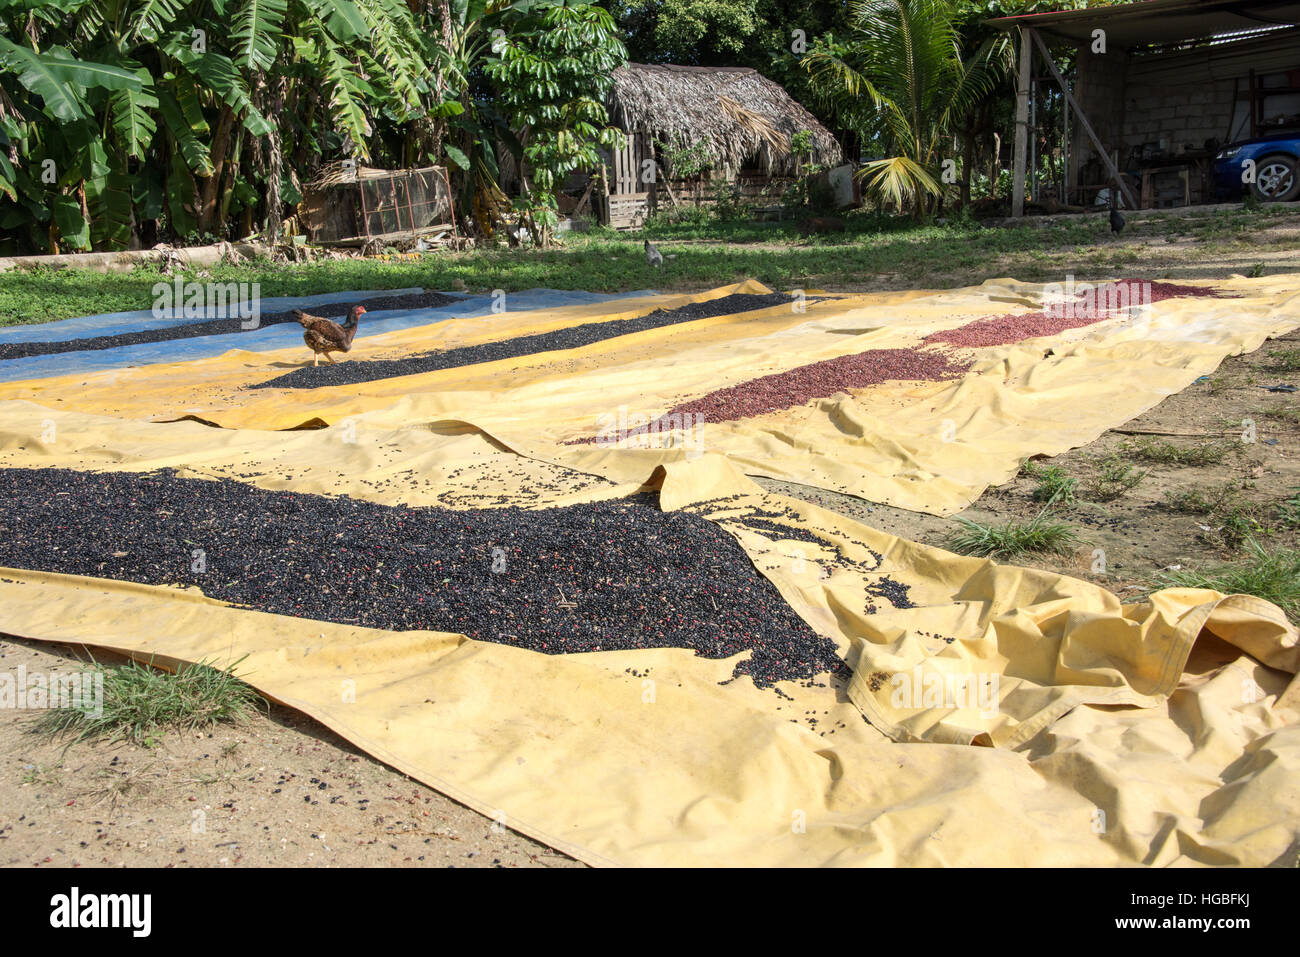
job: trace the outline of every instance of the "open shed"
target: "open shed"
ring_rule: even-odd
[[[1295,0],[1143,0],[1123,5],[1026,14],[991,20],[992,25],[1019,33],[1012,215],[1022,217],[1027,193],[1032,196],[1038,172],[1031,149],[1035,92],[1045,86],[1060,90],[1066,100],[1064,186],[1066,202],[1092,203],[1099,192],[1113,186],[1130,209],[1214,201],[1211,173],[1215,156],[1221,145],[1270,131],[1300,128],[1300,3]],[[1073,75],[1063,75],[1049,50],[1071,45],[1076,53]]]

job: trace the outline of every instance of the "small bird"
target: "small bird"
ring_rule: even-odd
[[[346,322],[341,326],[331,320],[306,313],[301,310],[293,310],[293,314],[305,330],[303,337],[305,343],[314,353],[313,367],[317,366],[321,355],[325,355],[328,362],[334,364],[330,352],[349,352],[359,323],[359,316],[367,310],[363,306],[355,305],[348,312]]]
[[[1112,203],[1109,215],[1109,220],[1112,233],[1118,235],[1124,229],[1126,221]]]
[[[645,240],[644,246],[647,264],[655,268],[661,267],[664,261],[664,257],[657,247]]]

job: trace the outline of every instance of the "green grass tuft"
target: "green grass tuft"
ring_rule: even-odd
[[[1122,450],[1124,454],[1139,461],[1179,466],[1202,466],[1220,464],[1234,448],[1230,443],[1206,441],[1190,447],[1183,447],[1174,443],[1149,437],[1145,437],[1135,441],[1123,443]]]
[[[43,716],[32,730],[45,736],[71,738],[70,743],[88,740],[124,741],[152,748],[168,730],[190,730],[243,721],[264,701],[255,690],[232,674],[242,658],[223,671],[205,662],[182,666],[175,674],[133,661],[119,666],[94,665],[83,673],[102,676],[103,690],[102,712],[98,715],[76,708],[55,709]]]
[[[1254,538],[1247,541],[1248,555],[1239,561],[1204,568],[1160,573],[1156,580],[1163,587],[1185,587],[1208,588],[1228,594],[1250,594],[1267,600],[1280,607],[1292,622],[1300,622],[1300,550],[1281,548],[1268,552]]]
[[[1269,366],[1271,370],[1279,372],[1300,372],[1300,347],[1280,350],[1270,350],[1268,356],[1272,361]]]
[[[1070,506],[1075,504],[1078,479],[1066,473],[1060,466],[1042,466],[1026,460],[1022,466],[1022,473],[1035,480],[1036,486],[1031,495],[1032,500],[1050,505],[1055,504]]]
[[[1012,520],[1000,525],[987,525],[960,517],[956,519],[961,528],[948,535],[946,544],[949,549],[962,554],[999,559],[1005,559],[1028,553],[1069,554],[1081,541],[1068,524],[1047,520],[1045,510],[1028,522]]]
[[[1103,502],[1113,501],[1140,483],[1147,473],[1139,470],[1115,454],[1100,460],[1088,485],[1089,497],[1096,501]]]
[[[1284,405],[1278,405],[1265,410],[1262,414],[1268,418],[1275,419],[1293,424],[1300,425],[1300,407]]]

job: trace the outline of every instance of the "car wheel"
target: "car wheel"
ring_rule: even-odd
[[[1255,178],[1250,189],[1258,199],[1264,202],[1288,201],[1300,197],[1300,161],[1292,157],[1279,154],[1264,157],[1257,161],[1255,169]]]

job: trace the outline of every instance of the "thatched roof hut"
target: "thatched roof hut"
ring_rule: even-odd
[[[807,129],[812,135],[813,161],[830,166],[839,163],[842,153],[834,137],[806,109],[788,95],[781,86],[752,69],[740,67],[697,67],[630,63],[613,71],[614,85],[607,102],[612,123],[625,131],[647,133],[651,139],[677,145],[704,144],[715,168],[735,173],[757,158],[758,167],[768,174],[788,174],[794,172],[794,159],[790,151],[790,136]]]

